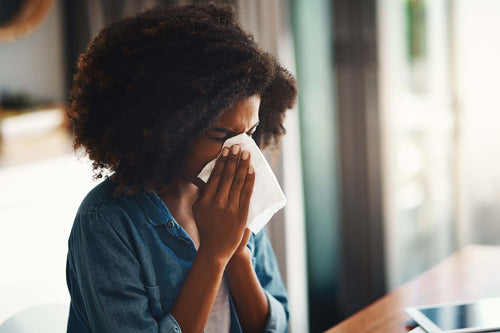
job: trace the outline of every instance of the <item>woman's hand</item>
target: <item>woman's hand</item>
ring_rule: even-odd
[[[211,258],[219,261],[226,265],[242,242],[248,214],[249,204],[253,188],[255,177],[253,169],[250,165],[250,154],[246,150],[242,153],[239,145],[233,145],[231,149],[225,148],[218,159],[205,188],[199,198],[193,206],[193,211],[200,238],[199,252],[203,252]]]
[[[233,270],[239,265],[249,263],[251,264],[251,253],[250,249],[246,246],[248,242],[251,235],[251,229],[246,228],[243,235],[242,239],[238,247],[231,258],[227,265],[227,272],[231,272]]]

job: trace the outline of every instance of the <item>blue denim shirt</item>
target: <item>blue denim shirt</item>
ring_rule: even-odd
[[[71,301],[67,332],[182,332],[174,317],[169,313],[189,271],[197,251],[190,237],[175,220],[163,202],[155,192],[140,191],[130,196],[114,196],[115,183],[109,178],[92,190],[83,201],[77,213],[69,239],[66,274]],[[247,245],[251,251],[253,266],[269,301],[269,316],[264,332],[287,332],[289,314],[287,296],[279,271],[274,253],[264,230],[252,236]],[[231,332],[242,332],[231,297]]]

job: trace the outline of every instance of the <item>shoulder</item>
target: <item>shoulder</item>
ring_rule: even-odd
[[[105,180],[93,188],[84,198],[77,212],[77,218],[86,215],[100,216],[105,220],[113,219],[114,217],[118,217],[122,218],[137,210],[138,203],[136,199],[142,193],[137,193],[132,195],[116,194],[115,191],[118,185],[110,177]]]
[[[90,212],[99,213],[107,207],[112,206],[117,204],[118,198],[114,195],[116,185],[111,178],[108,178],[96,186],[86,195],[81,204],[78,210],[78,213],[85,212]]]
[[[139,219],[132,216],[136,209],[137,203],[134,198],[134,196],[116,195],[115,191],[117,184],[113,182],[110,177],[93,188],[86,196],[83,200],[76,214],[70,238],[76,234],[87,237],[91,235],[97,235],[114,234],[124,236],[130,228],[130,224]]]

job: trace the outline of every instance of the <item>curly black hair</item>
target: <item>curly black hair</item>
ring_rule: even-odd
[[[169,183],[181,173],[190,143],[210,127],[224,111],[247,97],[258,95],[262,98],[259,112],[260,124],[253,137],[261,149],[278,144],[285,131],[283,124],[285,112],[294,106],[297,93],[296,81],[290,72],[280,66],[275,57],[259,49],[252,36],[245,32],[237,22],[235,10],[232,6],[190,5],[181,7],[157,7],[127,18],[113,22],[102,29],[79,57],[78,65],[66,110],[66,121],[74,139],[74,149],[84,148],[93,163],[95,177],[100,178],[109,171],[113,172],[120,185],[134,191],[141,187],[152,189]]]

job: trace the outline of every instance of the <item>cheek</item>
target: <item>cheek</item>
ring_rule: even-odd
[[[223,144],[205,144],[197,143],[192,146],[188,155],[185,166],[184,170],[184,174],[188,179],[192,179],[196,178],[206,164],[216,158],[219,154]]]

